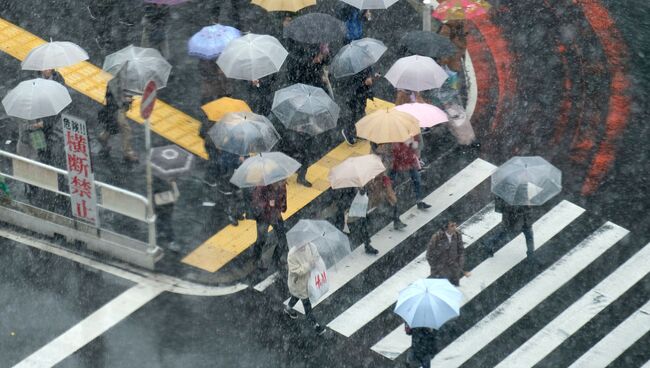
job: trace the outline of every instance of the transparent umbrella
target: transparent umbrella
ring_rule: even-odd
[[[149,80],[153,80],[159,89],[165,88],[172,67],[162,56],[158,50],[151,48],[143,48],[130,45],[120,50],[107,56],[102,69],[114,75],[118,74],[123,66],[126,65],[125,80],[122,82],[125,89],[134,93],[139,94],[143,93],[145,85]]]
[[[301,164],[292,158],[281,152],[268,152],[247,158],[242,164],[234,173],[230,181],[233,184],[241,188],[260,186],[265,186],[286,179],[298,170]]]
[[[386,9],[397,2],[399,0],[340,0],[360,9]]]
[[[27,56],[21,63],[22,70],[37,70],[39,71],[64,67],[76,64],[89,58],[88,53],[79,46],[71,42],[63,41],[52,41],[39,46],[31,50]]]
[[[456,288],[446,279],[422,279],[416,281],[400,292],[394,311],[397,314],[412,328],[422,327],[438,329],[449,320],[459,316],[460,312],[460,306],[462,299],[462,293]]]
[[[448,76],[444,69],[431,58],[426,56],[412,55],[414,56],[404,57],[397,60],[385,75],[385,77],[395,88],[404,89],[411,91],[423,91],[441,87],[444,83]]]
[[[285,38],[289,38],[299,42],[313,44],[325,43],[340,40],[344,37],[346,28],[343,22],[336,18],[328,14],[315,12],[303,15],[298,17],[291,21],[288,26],[284,28],[283,35]]]
[[[292,130],[305,133],[312,135],[316,135],[333,128],[336,127],[339,116],[340,108],[323,89],[303,84],[294,84],[294,85],[284,88],[275,92],[272,108],[273,113],[285,127]]]
[[[14,88],[3,98],[2,103],[7,115],[29,120],[33,120],[56,115],[72,102],[68,90],[64,86],[57,82],[40,78],[24,81],[20,83]]]
[[[511,205],[541,205],[559,193],[562,188],[561,180],[562,178],[561,171],[541,157],[537,156],[515,156],[499,167],[495,173],[491,176],[491,186],[492,192],[500,197]]]
[[[351,252],[349,240],[347,236],[326,220],[309,220],[301,219],[295,226],[288,231],[286,235],[289,248],[300,246],[310,243],[315,245],[327,268],[332,267]]]
[[[340,164],[331,169],[328,177],[332,189],[336,189],[353,187],[360,188],[364,186],[371,180],[375,178],[379,174],[385,171],[386,169],[382,162],[380,157],[374,154],[360,156],[348,158]]]
[[[217,60],[217,64],[228,78],[247,80],[251,81],[256,80],[279,71],[288,54],[286,50],[277,39],[268,35],[248,34],[230,42]]]
[[[268,152],[278,141],[280,137],[270,121],[264,116],[248,112],[227,113],[220,121],[216,123],[209,129],[208,133],[217,148],[232,153],[242,156],[247,156],[254,153]]]
[[[453,55],[458,51],[457,47],[446,37],[430,31],[410,31],[400,39],[399,44],[403,48],[410,53],[434,58]]]
[[[339,78],[353,75],[375,64],[388,48],[380,41],[372,38],[365,38],[353,41],[349,44],[341,48],[339,52],[335,55],[330,67],[330,72],[337,78]]]

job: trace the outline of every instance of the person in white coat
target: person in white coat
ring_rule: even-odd
[[[302,303],[306,318],[314,325],[315,332],[319,335],[325,332],[325,328],[319,324],[313,315],[309,294],[308,287],[311,271],[315,266],[320,257],[316,247],[311,242],[304,245],[293,247],[289,250],[287,257],[288,269],[288,286],[291,296],[288,305],[284,306],[284,311],[290,318],[295,319],[299,316],[293,308],[297,303],[299,299]]]

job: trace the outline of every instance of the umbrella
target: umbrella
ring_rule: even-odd
[[[449,320],[459,316],[462,293],[456,288],[446,279],[422,279],[416,281],[400,292],[394,311],[397,314],[412,328],[422,327],[439,329],[445,323]]]
[[[259,6],[270,12],[273,11],[281,11],[296,12],[306,7],[311,6],[316,4],[316,0],[252,0],[251,3]]]
[[[502,198],[508,203],[512,205],[541,205],[559,193],[562,189],[561,180],[561,171],[539,156],[515,156],[499,167],[495,173],[491,176],[491,184],[492,192]]]
[[[364,186],[378,175],[386,170],[382,162],[380,157],[374,154],[360,156],[348,158],[340,164],[331,169],[328,178],[332,189],[337,189],[354,187],[359,188]]]
[[[340,0],[355,7],[362,10],[367,9],[386,9],[397,2],[399,0]]]
[[[330,72],[337,78],[339,78],[353,75],[375,64],[388,48],[380,41],[372,38],[365,38],[353,41],[349,44],[341,48],[339,52],[335,55],[330,67]]]
[[[137,94],[143,93],[146,84],[150,79],[155,82],[158,89],[165,88],[171,70],[171,66],[162,56],[158,50],[151,48],[143,48],[130,45],[120,50],[107,56],[103,65],[103,69],[111,74],[116,75],[125,64],[126,66],[124,88]]]
[[[313,44],[325,43],[339,40],[343,38],[345,34],[345,25],[339,20],[328,14],[320,13],[310,13],[296,18],[286,27],[284,28],[283,35],[285,38],[289,38],[299,42]]]
[[[177,177],[190,171],[195,156],[176,145],[167,145],[169,146],[156,147],[151,150],[151,165],[153,174],[162,179],[169,180]]]
[[[399,42],[400,47],[403,47],[406,51],[410,53],[434,58],[453,55],[458,51],[457,47],[452,43],[450,39],[436,33],[428,31],[411,31],[402,37]]]
[[[267,152],[277,143],[280,138],[278,133],[268,119],[264,116],[248,112],[237,112],[225,115],[219,122],[215,124],[209,129],[208,133],[217,148],[229,152],[242,156],[247,156],[253,153]]]
[[[217,63],[224,73],[228,78],[248,80],[256,80],[279,71],[288,54],[286,50],[277,39],[268,35],[248,34],[230,42],[226,48],[218,58]]]
[[[423,103],[410,103],[396,106],[395,109],[409,114],[416,118],[421,128],[431,127],[441,123],[449,121],[448,115],[442,110],[434,105]]]
[[[433,11],[432,16],[443,21],[471,19],[486,14],[491,7],[491,6],[486,0],[447,0],[443,2]]]
[[[177,5],[182,4],[191,0],[144,0],[145,3],[150,3],[164,5]]]
[[[275,92],[274,98],[272,106],[272,111],[285,127],[289,129],[313,135],[319,134],[325,131],[336,127],[340,111],[339,107],[323,89],[303,84],[294,84],[294,85],[284,88]]]
[[[205,113],[210,121],[217,121],[224,117],[227,113],[242,112],[252,112],[251,108],[248,105],[245,101],[228,97],[223,97],[216,100],[210,102],[202,106],[201,108]]]
[[[416,135],[420,134],[420,128],[417,119],[411,115],[394,109],[381,109],[367,115],[355,124],[358,137],[364,138],[378,144],[389,143],[403,142]]]
[[[385,77],[395,88],[404,89],[412,91],[422,91],[441,87],[444,83],[448,76],[444,69],[437,64],[432,58],[424,56],[415,55],[407,57],[404,57],[397,60],[385,75]]]
[[[230,181],[233,184],[241,188],[269,185],[287,178],[297,171],[301,164],[292,158],[281,152],[268,152],[247,158],[234,173]]]
[[[309,220],[301,219],[295,226],[288,231],[286,235],[289,248],[302,246],[311,243],[315,245],[319,253],[325,264],[326,268],[330,268],[351,253],[349,238],[329,222],[324,220]]]
[[[33,120],[56,115],[71,103],[71,98],[66,87],[57,82],[40,78],[24,81],[20,83],[14,88],[3,98],[2,103],[8,115],[28,120]]]
[[[216,25],[204,27],[198,32],[192,36],[188,42],[188,54],[191,56],[195,56],[200,58],[209,60],[214,59],[219,56],[230,42],[235,39],[241,37],[240,31],[233,27],[216,24]]]
[[[22,61],[21,66],[23,70],[37,70],[39,71],[69,66],[80,62],[89,59],[88,53],[79,46],[71,42],[61,41],[54,41],[39,46],[31,50],[25,59]]]

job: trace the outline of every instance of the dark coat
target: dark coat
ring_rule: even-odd
[[[502,214],[502,223],[508,231],[517,232],[521,231],[525,227],[530,227],[532,224],[532,208],[528,206],[512,206],[496,195],[495,202],[495,211]]]
[[[280,184],[275,183],[271,185],[256,187],[253,192],[252,205],[256,221],[261,221],[265,223],[273,224],[282,219],[281,213],[286,211],[287,207],[287,194],[286,183]],[[272,207],[271,200],[276,201]]]
[[[426,256],[428,262],[430,266],[431,276],[445,278],[456,284],[463,274],[464,264],[464,250],[462,236],[458,231],[453,234],[450,243],[443,229],[433,235],[428,245]]]
[[[351,118],[355,123],[365,115],[365,111],[368,99],[374,99],[374,92],[372,86],[367,86],[364,82],[366,78],[372,75],[371,69],[367,69],[351,77],[352,87],[351,85],[352,94],[348,99],[348,105],[350,109]]]
[[[406,334],[412,337],[411,347],[413,355],[418,359],[431,358],[437,353],[436,339],[437,333],[436,329],[424,328],[411,328],[407,325],[405,325]]]

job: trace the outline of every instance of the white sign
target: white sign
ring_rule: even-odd
[[[72,213],[76,217],[92,223],[96,226],[99,226],[99,219],[97,209],[97,195],[95,190],[94,177],[92,169],[87,127],[85,121],[81,119],[67,114],[62,114],[62,120],[68,175],[68,181],[70,194]]]

